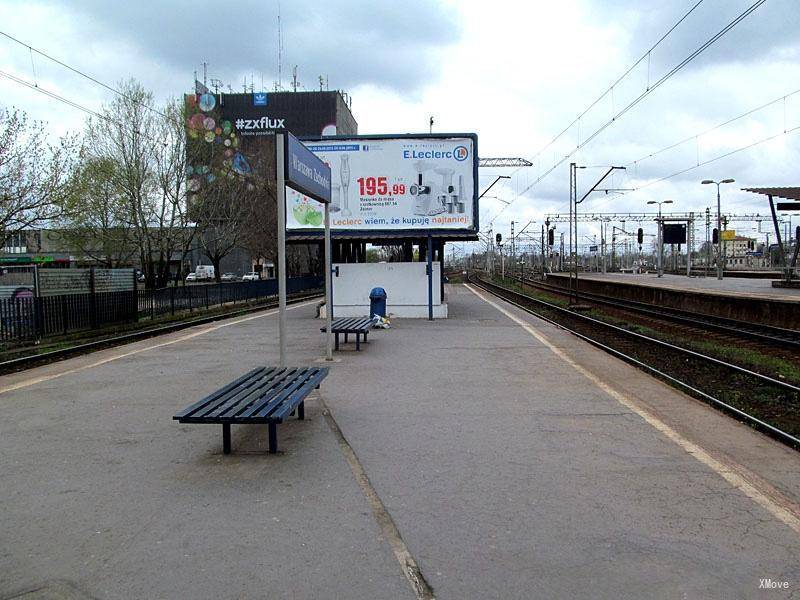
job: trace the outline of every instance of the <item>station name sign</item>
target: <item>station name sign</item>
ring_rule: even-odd
[[[285,174],[286,184],[303,194],[319,202],[330,203],[331,199],[331,172],[330,167],[313,153],[292,134],[287,132],[285,148]]]

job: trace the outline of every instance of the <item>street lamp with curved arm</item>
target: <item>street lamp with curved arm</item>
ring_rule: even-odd
[[[658,262],[657,269],[657,277],[663,277],[663,241],[662,232],[663,226],[661,208],[662,204],[670,204],[674,202],[671,200],[658,201],[652,200],[647,202],[648,205],[653,204],[658,204],[658,217],[657,221],[658,225],[657,258]]]
[[[718,234],[717,265],[717,280],[723,280],[723,264],[724,258],[722,248],[721,212],[720,191],[720,184],[734,183],[735,179],[729,178],[718,181],[707,179],[701,181],[701,184],[715,184],[717,187],[717,230]]]

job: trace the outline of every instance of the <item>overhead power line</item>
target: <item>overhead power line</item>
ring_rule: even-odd
[[[0,31],[0,35],[28,49],[30,53],[35,53],[88,80],[123,98],[157,114],[165,118],[171,118],[166,114],[158,109],[136,99],[116,88],[110,85],[105,83],[90,75],[28,44],[5,32]],[[31,61],[35,76],[35,67],[33,67],[33,58],[31,54]],[[34,82],[33,88],[38,88],[38,82]]]
[[[105,121],[112,123],[117,123],[114,119],[69,99],[56,93],[46,89],[35,83],[32,83],[16,76],[0,70],[0,76],[15,82],[79,110]],[[147,135],[136,129],[132,129],[133,132],[152,142],[166,146],[167,142],[149,135]]]
[[[29,82],[16,76],[0,70],[0,76],[4,77],[19,84],[44,94],[65,104],[99,118],[106,119],[105,116],[91,109],[48,90],[34,83]]]
[[[776,139],[794,132],[800,131],[800,125],[767,137],[760,139],[701,162],[689,167],[682,169],[663,177],[651,181],[626,192],[618,192],[610,194],[609,198],[593,204],[595,207],[603,204],[614,197],[619,196],[629,195],[656,184],[686,173],[741,152],[745,151],[762,144]]]
[[[649,59],[652,52],[655,49],[705,0],[699,0],[671,27],[627,70],[620,76],[604,92],[576,117],[576,118],[534,155],[534,160],[575,125],[593,108],[610,93],[611,93],[616,86],[640,64],[646,59]]]
[[[737,25],[749,16],[758,8],[766,2],[766,0],[757,0],[716,33],[697,48],[681,61],[674,66],[664,75],[628,104],[597,129],[583,141],[579,143],[571,150],[520,192],[511,201],[512,203],[539,183],[550,174],[606,129],[643,100],[651,93],[670,79],[730,31]]]
[[[750,109],[743,113],[711,127],[658,150],[650,153],[626,164],[626,166],[631,166],[640,163],[688,142],[696,139],[739,120],[762,110],[779,102],[784,101],[792,96],[800,93],[800,88],[780,97],[774,99],[757,107]],[[784,132],[786,132],[785,122],[784,124]]]

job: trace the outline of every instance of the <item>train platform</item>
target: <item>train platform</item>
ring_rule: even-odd
[[[712,277],[690,277],[666,274],[660,278],[655,274],[580,273],[578,277],[579,291],[717,316],[789,329],[800,329],[800,289],[771,287],[771,280],[736,278],[726,278],[720,281]],[[548,274],[547,283],[569,288],[569,275],[565,273]]]
[[[619,273],[579,273],[579,280],[616,282],[628,285],[644,286],[671,290],[745,298],[751,298],[789,302],[800,303],[800,288],[772,288],[772,279],[729,277],[719,280],[714,277],[688,277],[684,275],[665,274],[660,278],[654,273],[641,274]],[[548,276],[552,278],[568,278],[568,274],[559,273]]]
[[[787,598],[800,596],[800,455],[545,322],[468,285],[448,285],[448,320],[397,320],[391,330],[375,331],[359,353],[350,345],[336,355],[329,376],[307,403],[306,419],[279,426],[281,454],[268,455],[266,426],[233,426],[233,455],[223,455],[219,426],[181,425],[170,418],[179,410],[254,366],[277,363],[277,311],[273,310],[201,326],[0,378],[0,598],[348,598],[353,599],[434,598]],[[290,306],[288,355],[290,364],[323,364],[324,341],[312,302]]]

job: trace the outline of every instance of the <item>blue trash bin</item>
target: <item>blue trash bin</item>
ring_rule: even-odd
[[[377,287],[372,289],[369,296],[370,298],[370,317],[377,315],[382,317],[386,317],[386,303],[387,295],[384,289],[379,287]]]

